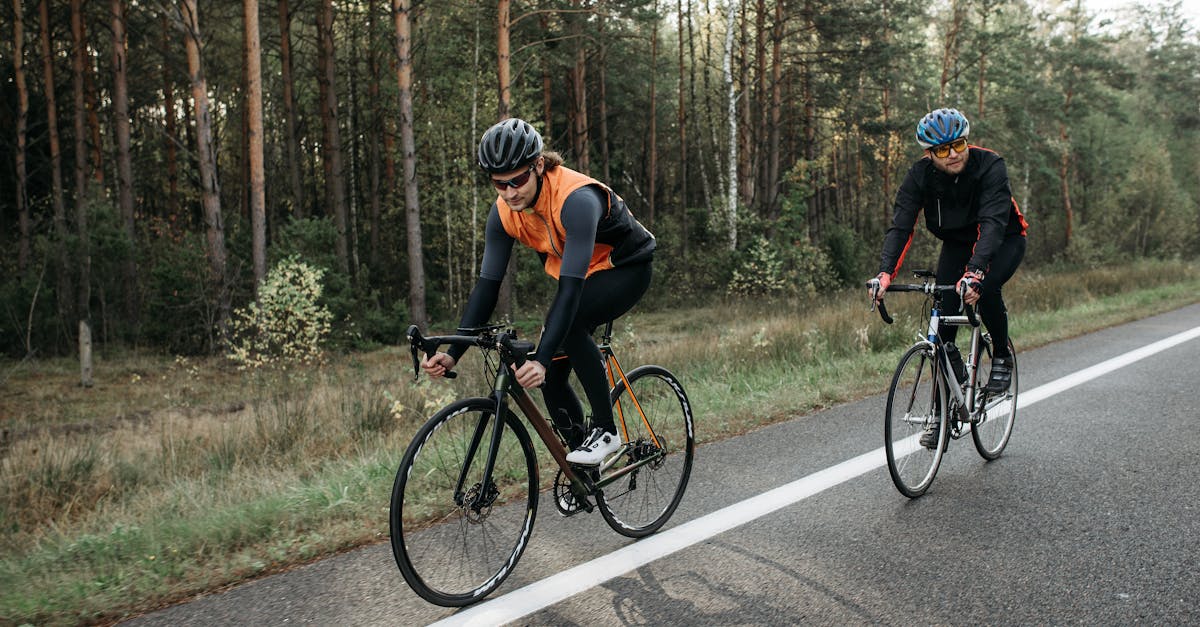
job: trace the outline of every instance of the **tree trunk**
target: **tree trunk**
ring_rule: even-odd
[[[376,53],[376,40],[378,8],[377,0],[370,0],[368,4],[368,35],[367,54],[369,79],[368,94],[370,105],[370,126],[367,131],[368,169],[369,236],[368,241],[368,262],[372,271],[380,272],[380,239],[382,204],[381,194],[380,145],[379,136],[383,129],[382,123],[383,115],[380,100],[380,81],[378,57]]]
[[[952,0],[952,21],[948,31],[944,36],[943,45],[942,73],[940,79],[939,102],[938,106],[944,106],[947,96],[947,85],[954,78],[955,70],[957,66],[960,46],[960,35],[965,15],[965,8],[961,0]]]
[[[74,310],[70,296],[73,291],[69,267],[67,244],[69,237],[64,196],[64,183],[62,177],[62,158],[57,117],[54,70],[54,54],[50,36],[48,0],[42,0],[39,6],[40,22],[40,33],[47,117],[47,128],[51,166],[53,219],[56,238],[55,246],[58,263],[57,282],[57,294],[59,314],[64,323],[63,333],[69,336],[74,325]]]
[[[210,269],[210,282],[217,299],[217,308],[214,327],[218,333],[220,342],[224,342],[230,310],[230,296],[228,287],[226,267],[227,259],[219,184],[216,167],[216,153],[212,138],[212,129],[207,81],[202,65],[200,53],[202,46],[197,9],[197,0],[180,0],[180,8],[184,24],[188,66],[193,98],[193,113],[195,120],[195,140],[202,206],[206,229],[207,253]],[[209,341],[215,347],[216,341]]]
[[[977,110],[977,118],[981,120],[984,116],[985,106],[985,80],[987,67],[989,43],[987,37],[987,23],[993,6],[987,0],[983,0],[979,9],[980,15],[980,25],[979,29],[981,40],[979,62]]]
[[[82,21],[80,27],[81,41],[85,41],[84,54],[84,72],[83,76],[85,105],[87,113],[87,124],[90,140],[89,147],[92,166],[90,174],[97,183],[103,183],[105,174],[103,163],[102,138],[99,121],[99,114],[98,91],[95,84],[95,69],[88,43],[90,39],[88,35],[88,29],[91,25],[81,8]]]
[[[425,281],[423,265],[422,242],[419,199],[415,168],[415,147],[412,93],[413,78],[412,73],[410,18],[411,5],[410,0],[393,0],[393,11],[396,35],[397,74],[399,89],[400,113],[400,130],[406,213],[407,243],[409,267],[409,310],[411,321],[424,329],[428,323],[426,308]]]
[[[123,229],[131,247],[131,252],[124,265],[124,298],[125,314],[129,323],[136,327],[138,319],[137,288],[139,281],[137,266],[133,252],[136,248],[135,216],[132,187],[131,136],[127,83],[127,59],[124,9],[122,0],[112,0],[113,64],[113,93],[112,98],[117,156],[118,205]]]
[[[572,74],[574,105],[574,125],[572,134],[576,159],[575,167],[581,172],[586,173],[590,172],[589,139],[589,126],[587,112],[586,77],[586,40],[583,36],[583,28],[584,20],[581,16],[572,20],[571,32],[576,35],[575,62]],[[582,8],[582,0],[572,0],[572,6],[577,9]]]
[[[292,212],[295,217],[302,218],[307,216],[301,172],[302,165],[298,148],[298,127],[296,105],[294,90],[293,65],[290,35],[291,16],[288,0],[278,0],[279,25],[281,40],[280,56],[283,105],[286,119],[285,128],[285,142],[288,164],[288,171],[292,197]]]
[[[809,242],[818,241],[821,228],[822,218],[820,200],[817,193],[816,140],[816,113],[812,64],[807,55],[801,71],[804,130],[804,158],[808,167],[809,204],[808,213]],[[814,28],[814,13],[811,0],[805,0],[803,12],[803,27],[806,32],[812,32]]]
[[[727,249],[731,251],[736,250],[738,238],[737,229],[738,197],[738,125],[737,99],[732,71],[732,60],[734,45],[734,36],[738,6],[738,0],[732,0],[727,10],[725,52],[722,65],[727,94],[728,125],[729,129],[728,142],[728,186],[726,200]]]
[[[84,94],[87,51],[84,37],[82,0],[72,0],[70,5],[73,46],[73,60],[75,119],[75,210],[79,277],[77,292],[78,341],[81,373],[80,383],[84,387],[92,387],[90,316],[91,282],[90,234],[88,224],[88,177],[89,173],[87,143],[85,134],[87,113],[86,98]]]
[[[540,61],[542,73],[542,84],[543,136],[548,138],[553,137],[553,109],[552,74],[553,54],[542,54]],[[549,12],[544,12],[539,17],[540,26],[543,32],[550,32]]]
[[[174,83],[170,70],[171,66],[168,50],[172,39],[167,16],[165,12],[161,17],[162,36],[160,41],[162,55],[163,101],[166,137],[165,142],[166,164],[166,173],[168,181],[168,195],[166,201],[165,216],[173,226],[179,217],[178,197],[178,165],[177,148],[178,136],[175,106]]]
[[[656,126],[657,112],[656,108],[657,102],[656,86],[658,43],[658,8],[656,0],[654,8],[655,15],[651,27],[650,86],[648,124],[648,161],[647,168],[648,208],[647,217],[649,224],[653,227],[656,223],[655,211],[656,207],[657,159]]]
[[[779,191],[780,191],[782,102],[782,44],[784,33],[785,15],[783,11],[783,3],[776,1],[775,14],[772,36],[771,91],[769,115],[767,155],[764,202],[770,225],[775,224],[780,214]]]
[[[677,0],[677,28],[680,39],[678,50],[678,64],[679,86],[677,114],[678,139],[679,143],[678,185],[679,191],[679,206],[682,236],[681,254],[683,259],[687,260],[688,248],[688,176],[687,127],[687,101],[685,87],[685,79],[691,78],[689,84],[694,91],[694,71],[685,77],[683,34],[685,30],[685,16],[683,0]],[[689,2],[687,23],[688,43],[692,44],[692,34]]]
[[[497,38],[498,120],[510,118],[511,100],[511,54],[510,41],[512,20],[511,19],[511,0],[498,0]],[[497,314],[511,318],[513,311],[513,302],[514,264],[510,261],[503,280],[496,309]],[[472,139],[478,140],[478,136]]]
[[[606,8],[598,5],[598,36],[600,48],[600,54],[597,62],[599,98],[598,106],[599,128],[599,143],[601,163],[601,171],[604,181],[611,182],[609,142],[607,119],[608,115],[607,102],[607,41],[605,33],[606,15]],[[657,19],[655,23],[657,29]]]
[[[497,51],[498,93],[498,107],[497,120],[503,120],[510,117],[511,101],[511,50],[510,46],[511,24],[511,0],[498,0]]]
[[[244,19],[247,90],[248,147],[249,151],[249,198],[252,238],[252,259],[256,288],[264,282],[267,272],[265,251],[266,247],[265,182],[263,146],[263,103],[258,0],[244,0]]]
[[[27,194],[27,182],[26,163],[27,141],[26,132],[29,101],[24,70],[24,18],[21,0],[13,0],[14,22],[13,56],[14,78],[17,90],[18,102],[16,125],[16,152],[15,156],[16,196],[19,235],[18,252],[18,274],[24,275],[30,263],[31,247],[31,225]]]
[[[340,271],[350,275],[348,217],[341,137],[338,123],[336,85],[336,62],[333,37],[333,11],[332,0],[322,0],[318,18],[318,34],[320,42],[318,49],[318,75],[323,133],[323,147],[326,181],[327,211],[332,213],[337,234],[335,245]]]

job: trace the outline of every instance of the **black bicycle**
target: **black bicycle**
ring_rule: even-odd
[[[989,334],[983,332],[973,307],[963,304],[964,315],[948,316],[941,315],[942,295],[956,288],[952,285],[936,285],[933,271],[917,270],[913,275],[924,280],[921,284],[891,284],[886,292],[921,292],[927,297],[928,324],[925,336],[908,349],[896,368],[888,394],[884,424],[885,448],[889,472],[897,489],[907,497],[916,498],[925,493],[934,479],[950,439],[958,439],[970,432],[976,449],[985,460],[999,458],[1010,439],[1017,411],[1018,375],[1015,347],[1009,339],[1008,346],[1012,361],[1012,380],[1007,391],[996,395],[987,391],[984,365],[990,370],[993,344]],[[953,372],[944,343],[937,333],[940,324],[972,327],[970,354],[965,361],[967,380],[960,384]],[[881,300],[878,306],[880,317],[890,325],[893,321]]]
[[[656,532],[673,514],[685,491],[692,466],[694,442],[692,409],[683,387],[672,373],[660,366],[644,365],[625,373],[611,348],[612,322],[608,323],[598,344],[608,369],[614,418],[622,440],[621,447],[597,466],[577,466],[566,461],[565,437],[541,414],[530,395],[515,380],[512,369],[522,366],[534,343],[518,339],[516,333],[499,325],[459,330],[457,335],[423,337],[416,325],[407,329],[415,373],[419,371],[419,351],[430,355],[443,345],[480,347],[494,382],[490,396],[457,400],[436,413],[422,426],[407,449],[396,475],[391,501],[390,528],[393,555],[407,583],[424,599],[442,606],[464,606],[480,600],[498,588],[515,567],[531,535],[539,498],[539,467],[530,435],[512,410],[512,404],[525,416],[559,469],[553,484],[553,501],[561,514],[568,516],[597,508],[609,526],[622,535],[637,538]]]

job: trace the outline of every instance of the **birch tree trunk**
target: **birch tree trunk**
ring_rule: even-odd
[[[247,95],[246,101],[248,131],[247,136],[249,156],[249,203],[252,237],[252,261],[255,280],[255,289],[264,282],[267,271],[265,250],[266,246],[265,184],[263,144],[263,116],[261,54],[258,0],[243,0]]]
[[[415,168],[415,142],[413,124],[411,37],[411,0],[393,0],[393,12],[396,35],[397,76],[399,86],[401,147],[405,197],[409,278],[409,310],[411,321],[424,329],[428,324],[423,263],[419,197]]]
[[[727,245],[728,250],[735,251],[737,247],[738,235],[737,231],[738,205],[738,124],[737,98],[732,73],[732,60],[734,45],[734,36],[738,6],[738,0],[730,0],[727,10],[725,50],[722,67],[727,94],[727,108],[728,140],[729,148],[727,169],[728,183],[726,194],[726,213]]]
[[[196,149],[202,208],[206,226],[207,255],[210,268],[210,283],[217,297],[217,304],[214,326],[220,340],[209,340],[213,346],[224,341],[230,312],[230,298],[227,279],[227,256],[220,198],[220,186],[217,178],[215,149],[213,145],[210,106],[208,99],[208,88],[200,54],[202,42],[197,11],[197,0],[180,0],[180,9],[184,27],[189,75],[192,91]]]

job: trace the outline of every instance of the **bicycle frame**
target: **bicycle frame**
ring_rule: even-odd
[[[978,366],[983,346],[981,324],[971,305],[963,304],[964,315],[941,316],[941,294],[955,287],[935,285],[932,273],[921,273],[917,275],[926,279],[922,284],[899,284],[890,286],[887,290],[898,292],[904,291],[924,293],[933,300],[924,342],[936,355],[937,367],[944,381],[955,381],[956,385],[946,385],[950,392],[952,406],[964,409],[959,421],[971,423],[981,422],[986,416],[986,411],[981,411],[976,416]],[[965,364],[968,377],[965,395],[953,372],[939,329],[942,324],[953,326],[968,326],[972,328],[971,343]],[[879,302],[879,311],[882,318],[889,324],[893,322],[882,302]]]
[[[482,483],[484,487],[476,502],[469,504],[477,512],[492,504],[490,490],[495,461],[499,451],[509,399],[515,403],[544,444],[566,479],[570,482],[573,494],[584,509],[590,512],[593,506],[586,497],[645,465],[656,462],[665,454],[611,347],[611,321],[606,326],[599,348],[604,356],[611,390],[618,379],[624,382],[637,413],[659,451],[655,454],[628,465],[608,476],[599,476],[608,466],[600,467],[595,481],[584,473],[576,472],[576,468],[566,460],[567,451],[548,421],[539,409],[528,392],[516,383],[508,366],[508,360],[502,358],[498,366],[491,396],[496,407],[491,420],[480,419],[468,448],[467,462],[461,470],[455,487],[454,500],[460,507],[466,505],[464,485],[471,468],[470,461],[483,441],[488,421],[492,426]],[[617,402],[617,418],[621,424],[623,445],[629,446],[629,440],[624,408]]]

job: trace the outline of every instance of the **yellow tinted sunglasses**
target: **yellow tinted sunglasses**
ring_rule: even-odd
[[[930,149],[933,155],[939,158],[945,158],[950,155],[951,148],[955,152],[960,153],[966,150],[968,143],[965,138],[961,138],[952,142],[936,146]]]

